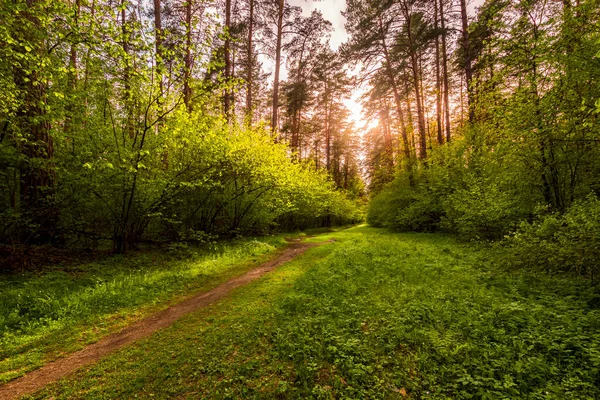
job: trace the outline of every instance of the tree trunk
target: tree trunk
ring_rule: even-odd
[[[434,26],[436,31],[435,44],[435,63],[436,85],[436,111],[437,133],[437,141],[439,145],[442,145],[444,141],[443,135],[441,101],[441,88],[440,65],[440,47],[438,31],[438,0],[434,0]]]
[[[439,0],[440,21],[441,25],[442,35],[441,49],[442,53],[442,62],[443,84],[443,93],[444,101],[443,105],[444,109],[444,119],[446,134],[446,142],[451,142],[450,121],[449,90],[448,77],[448,64],[447,55],[446,34],[443,4],[444,0]]]
[[[425,159],[427,155],[425,122],[421,92],[420,87],[419,65],[416,51],[414,48],[414,43],[412,35],[411,16],[408,9],[408,5],[404,2],[404,14],[407,25],[407,37],[410,50],[411,67],[413,79],[413,84],[415,93],[417,110],[419,137],[419,151],[418,153],[419,159]]]
[[[469,122],[473,122],[475,117],[474,108],[474,103],[472,81],[472,72],[470,48],[468,26],[468,22],[466,6],[466,0],[460,0],[462,29],[462,43],[464,54],[464,64],[467,92],[467,101],[469,117]]]
[[[279,93],[279,80],[281,57],[281,53],[283,29],[283,18],[284,14],[285,0],[279,0],[278,5],[278,12],[277,31],[276,46],[275,69],[274,75],[272,109],[272,120],[271,122],[272,130],[277,136],[278,128],[278,113],[279,101],[278,97]]]
[[[404,154],[407,160],[411,159],[411,154],[409,141],[404,118],[404,115],[401,104],[401,97],[398,88],[393,69],[392,69],[390,56],[384,35],[382,22],[379,18],[379,25],[381,33],[382,49],[384,54],[386,74],[393,91],[396,108],[400,124],[400,128],[404,149]]]
[[[186,37],[185,54],[184,77],[184,103],[187,109],[191,114],[192,108],[191,100],[192,94],[190,85],[192,64],[192,0],[186,0],[185,14],[186,22]]]
[[[231,0],[225,0],[225,28],[226,36],[224,46],[225,70],[224,74],[225,76],[226,85],[228,85],[231,78],[231,41],[230,37],[231,29]],[[224,98],[224,112],[227,122],[230,122],[231,115],[231,106],[230,89],[226,86]]]
[[[254,18],[254,0],[249,0],[249,4],[250,8],[249,12],[248,31],[247,56],[247,69],[246,86],[247,84],[246,93],[246,117],[248,122],[248,126],[251,126],[253,121],[252,92],[253,78],[253,40]]]
[[[326,81],[325,86],[325,136],[326,164],[326,168],[329,173],[331,170],[331,145],[330,118],[331,110],[329,104],[329,93],[328,84]]]

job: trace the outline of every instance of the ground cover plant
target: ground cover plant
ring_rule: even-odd
[[[239,288],[226,300],[188,316],[168,328],[29,398],[416,398],[471,398],[592,399],[600,396],[600,314],[597,289],[584,280],[500,268],[492,259],[490,249],[457,242],[453,237],[438,234],[398,233],[363,226],[344,231],[325,234],[309,240],[337,239],[310,251],[248,286]]]
[[[216,242],[202,246],[172,246],[167,249],[143,251],[126,256],[117,256],[85,264],[57,265],[32,273],[0,275],[0,383],[13,379],[61,355],[70,353],[155,311],[190,293],[209,289],[257,264],[287,243],[282,235],[237,240],[230,242]]]

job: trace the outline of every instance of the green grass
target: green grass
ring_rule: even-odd
[[[498,266],[489,250],[459,243],[447,236],[430,234],[398,234],[363,226],[310,239],[318,242],[333,237],[337,241],[320,246],[249,285],[235,290],[229,298],[181,319],[175,325],[122,350],[31,397],[36,398],[330,398],[507,399],[592,399],[600,397],[600,305],[597,290],[584,281],[504,271]]]
[[[184,295],[202,290],[207,290],[263,261],[278,248],[286,246],[282,235],[257,239],[240,240],[227,244],[219,243],[201,248],[174,246],[164,251],[155,250],[108,258],[102,261],[78,265],[48,267],[41,272],[7,276],[0,276],[0,383],[11,380],[64,354],[72,352],[157,310],[164,308]]]

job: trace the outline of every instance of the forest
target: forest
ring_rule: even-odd
[[[598,398],[600,394],[600,0],[180,0],[2,0],[0,10],[0,398],[437,398]]]

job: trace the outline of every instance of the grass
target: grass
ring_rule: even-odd
[[[235,290],[229,298],[181,319],[175,325],[133,345],[49,387],[30,398],[312,398],[516,399],[592,399],[600,397],[600,305],[597,289],[581,280],[505,271],[489,250],[458,243],[448,236],[429,234],[398,234],[363,226],[339,232],[328,233],[309,240],[320,241],[331,238],[337,241],[317,247],[249,285]]]
[[[219,243],[201,248],[175,246],[161,252],[156,250],[109,258],[102,261],[78,265],[48,267],[41,272],[0,276],[0,383],[11,380],[64,354],[70,353],[155,311],[190,293],[209,289],[265,260],[269,255],[286,243],[282,235],[257,239],[240,240],[227,244]]]

